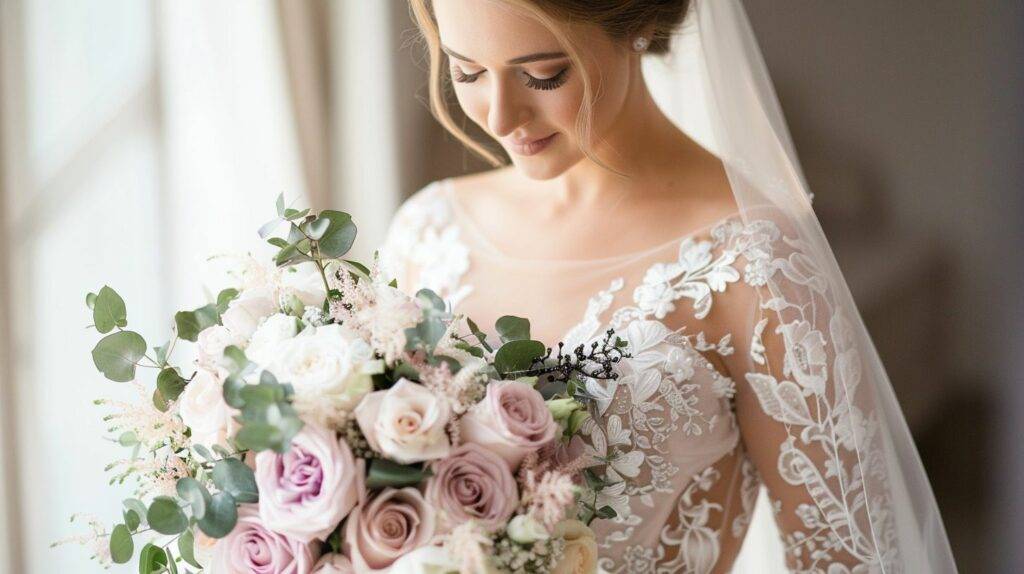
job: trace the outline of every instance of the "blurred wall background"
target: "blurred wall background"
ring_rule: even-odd
[[[196,0],[0,0],[0,212],[3,235],[0,251],[0,573],[93,572],[80,547],[48,548],[49,542],[83,531],[66,519],[73,512],[95,513],[109,523],[126,493],[105,489],[104,464],[124,454],[116,444],[101,442],[103,409],[89,405],[97,397],[133,397],[133,388],[101,380],[88,357],[97,335],[90,330],[84,294],[108,282],[126,296],[130,324],[154,339],[168,333],[173,312],[203,302],[196,273],[205,255],[254,246],[256,228],[272,214],[272,200],[280,191],[298,203],[349,210],[361,225],[356,256],[366,258],[401,199],[432,180],[487,168],[436,125],[426,108],[426,65],[404,0],[225,0],[213,3]],[[1024,490],[1020,438],[1024,433],[1024,335],[1022,200],[1024,5],[1007,0],[851,2],[745,0],[811,183],[818,212],[885,361],[929,469],[962,572],[1024,572]]]

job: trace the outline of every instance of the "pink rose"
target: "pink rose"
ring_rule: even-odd
[[[323,556],[313,569],[312,574],[355,574],[355,571],[349,559],[341,554],[328,554]]]
[[[310,571],[319,554],[319,543],[303,543],[267,529],[260,518],[256,504],[242,504],[238,510],[238,521],[235,527],[227,536],[216,543],[210,571],[219,574],[304,574]]]
[[[269,450],[257,453],[255,475],[260,495],[259,510],[264,523],[272,530],[303,542],[326,538],[357,503],[356,479],[359,469],[347,444],[337,438],[333,432],[307,423],[294,438],[287,453],[279,454]]]
[[[346,523],[343,544],[344,553],[349,556],[356,571],[362,574],[383,574],[402,555],[429,543],[435,534],[435,513],[419,491],[411,486],[400,489],[385,488],[373,497],[361,503],[350,515]]]
[[[496,530],[504,526],[515,510],[519,501],[517,484],[505,460],[499,455],[475,443],[466,443],[457,448],[449,457],[437,462],[433,468],[434,475],[427,481],[426,498],[436,509],[440,510],[443,523],[446,529],[471,519],[477,520],[481,527],[489,531]]]
[[[191,443],[209,448],[215,445],[228,445],[228,439],[233,437],[239,426],[234,418],[239,412],[227,405],[223,397],[223,381],[228,374],[223,368],[217,368],[215,372],[200,367],[177,401],[178,411],[183,423],[191,429]]]
[[[462,419],[462,438],[467,442],[477,443],[499,454],[515,470],[528,453],[536,451],[553,439],[558,431],[558,426],[540,393],[526,383],[515,381],[493,381],[488,384],[485,398],[471,408]]]
[[[354,411],[359,426],[371,447],[399,463],[406,464],[441,458],[448,455],[451,447],[446,427],[450,417],[450,408],[447,403],[424,386],[403,378],[387,390],[374,392],[365,396]]]

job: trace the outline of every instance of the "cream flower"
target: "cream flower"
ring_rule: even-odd
[[[200,367],[177,401],[178,412],[184,424],[191,429],[191,442],[211,448],[214,444],[225,445],[238,429],[238,423],[233,419],[237,412],[224,401],[222,386],[227,373],[222,368],[214,372]]]
[[[551,574],[594,574],[597,570],[598,550],[594,532],[583,523],[577,520],[566,520],[557,525],[553,534],[554,537],[564,539],[565,544],[562,558],[553,570]]]
[[[423,386],[403,378],[388,390],[374,392],[367,395],[355,410],[357,422],[371,447],[398,462],[404,464],[447,457],[452,448],[446,430],[450,415],[450,409],[447,403]]]

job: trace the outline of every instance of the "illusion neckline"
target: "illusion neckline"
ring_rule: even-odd
[[[630,262],[662,251],[668,248],[705,233],[726,222],[740,217],[740,211],[735,211],[676,237],[652,246],[617,255],[589,258],[540,258],[511,255],[492,242],[477,223],[462,206],[454,191],[453,178],[449,177],[438,182],[442,198],[449,207],[458,226],[474,237],[476,241],[487,251],[490,256],[512,262],[530,265],[561,265],[582,266],[598,264],[606,265],[614,263]]]

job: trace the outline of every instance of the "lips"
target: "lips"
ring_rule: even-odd
[[[510,143],[510,147],[512,151],[520,155],[527,156],[537,154],[548,146],[558,133],[556,132],[546,137],[527,141],[526,143]]]

